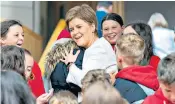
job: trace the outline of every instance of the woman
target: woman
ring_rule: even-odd
[[[74,63],[75,62],[80,51],[77,51],[75,55],[72,54],[73,50],[70,51],[70,53],[66,52],[65,56],[64,54],[64,59],[60,60],[63,62],[68,66],[69,70],[69,72],[66,81],[70,83],[73,83],[81,87],[81,80],[89,70],[98,69],[103,69],[107,71],[105,72],[112,73],[117,71],[116,61],[115,57],[116,57],[114,52],[108,41],[106,41],[103,37],[99,39],[98,37],[96,28],[97,26],[96,18],[94,10],[89,6],[85,4],[84,4],[80,6],[76,6],[69,10],[66,15],[66,22],[70,32],[72,38],[76,43],[78,46],[86,48],[83,59],[82,68],[82,70],[77,67]]]
[[[22,24],[17,21],[13,20],[9,20],[1,22],[1,36],[0,41],[1,46],[8,45],[14,45],[20,47],[23,45],[24,41],[24,32],[22,26]],[[45,91],[44,92],[44,87],[41,75],[41,72],[39,67],[37,63],[35,61],[34,63],[34,68],[33,66],[32,70],[33,68],[32,73],[34,73],[35,79],[29,81],[29,85],[31,86],[32,91],[36,97],[37,97],[44,93]]]
[[[148,23],[150,26],[153,32],[152,36],[153,38],[153,51],[154,55],[156,55],[161,59],[162,59],[169,54],[173,52],[175,52],[175,35],[173,30],[168,29],[168,24],[166,20],[162,14],[160,13],[154,13],[150,18],[148,22]]]
[[[119,15],[115,13],[109,13],[111,14],[107,14],[103,19],[101,24],[103,36],[112,46],[114,48],[115,45],[117,40],[120,36],[121,33],[123,29],[123,21],[120,15]]]
[[[144,58],[141,62],[141,65],[146,65],[150,64],[152,66],[156,69],[157,69],[158,63],[160,59],[159,58],[159,57],[153,55],[153,51],[152,38],[152,31],[150,27],[150,26],[145,23],[141,22],[134,22],[136,23],[131,23],[124,27],[126,28],[123,30],[123,34],[132,33],[138,34],[139,35],[144,39],[146,46],[146,48],[144,52]]]

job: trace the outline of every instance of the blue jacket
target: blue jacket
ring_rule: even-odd
[[[98,28],[97,29],[99,38],[100,38],[104,35],[102,35],[102,30],[101,32],[102,28],[101,25],[102,19],[108,14],[106,12],[102,11],[96,11],[97,23]]]
[[[143,89],[136,83],[131,81],[119,78],[117,78],[115,82],[114,87],[120,92],[121,96],[125,98],[130,104],[135,102],[138,101],[139,101],[146,98],[147,96]]]

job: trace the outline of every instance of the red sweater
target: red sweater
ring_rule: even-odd
[[[36,62],[34,62],[34,65],[32,69],[32,73],[34,74],[34,80],[29,80],[28,83],[33,93],[36,97],[38,97],[43,94],[45,93],[44,85],[43,82],[41,74],[41,72],[40,68]]]
[[[155,92],[155,94],[147,97],[142,104],[174,104],[172,103],[165,98],[160,88]]]

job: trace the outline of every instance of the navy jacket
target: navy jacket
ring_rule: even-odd
[[[120,92],[121,96],[125,98],[130,104],[132,103],[146,98],[147,96],[146,94],[140,86],[136,83],[132,81],[127,80],[125,79],[117,78],[114,84],[114,87]]]

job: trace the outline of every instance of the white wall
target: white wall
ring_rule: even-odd
[[[126,20],[125,22],[126,24],[131,22],[139,20],[144,20],[142,21],[148,22],[148,21],[150,17],[153,13],[158,12],[162,13],[167,21],[168,21],[169,26],[172,30],[175,25],[175,1],[125,1],[125,20]]]
[[[22,24],[26,26],[35,32],[39,34],[40,34],[40,2],[38,1],[2,1],[1,4],[1,18],[6,19],[14,19],[19,20]]]

